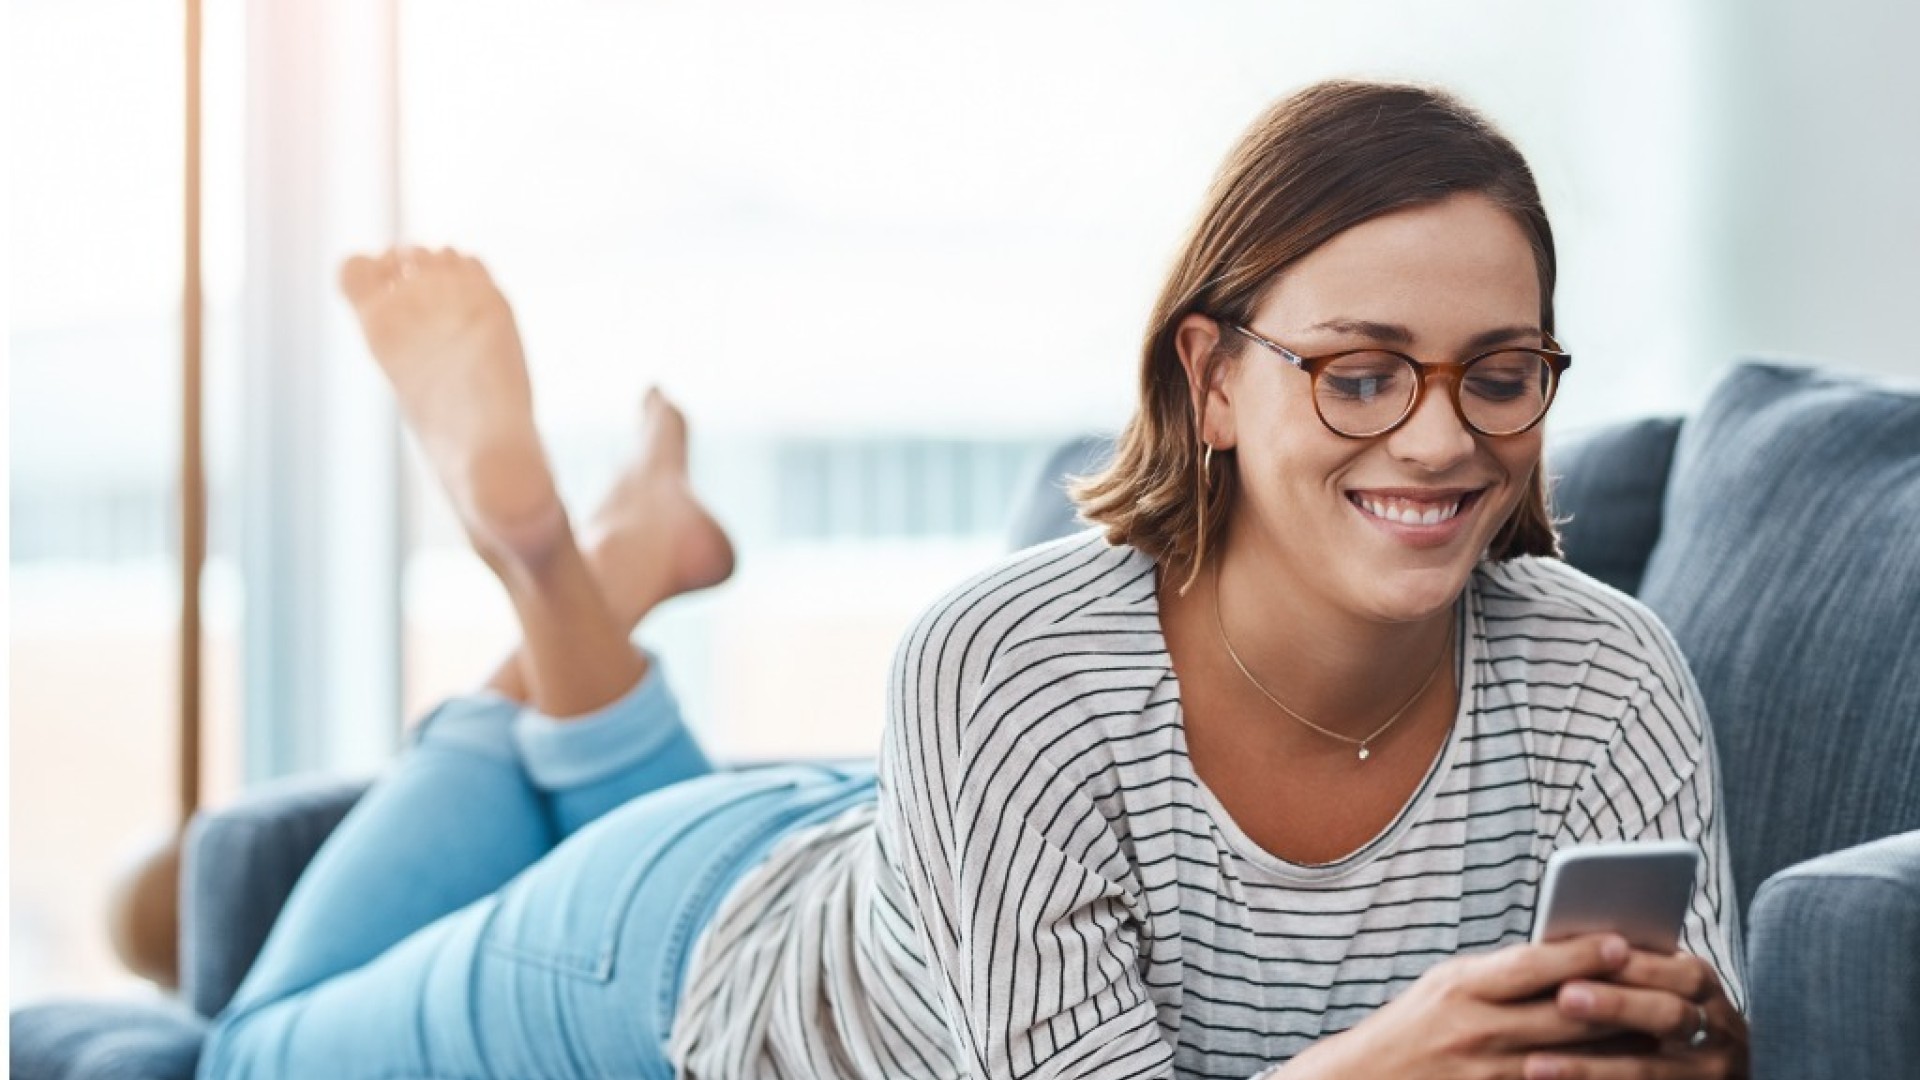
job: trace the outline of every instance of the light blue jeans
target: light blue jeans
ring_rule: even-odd
[[[873,769],[799,765],[716,772],[694,741],[656,664],[626,697],[589,716],[559,722],[490,693],[449,700],[428,715],[411,749],[372,787],[322,847],[296,886],[247,978],[216,1023],[201,1057],[200,1078],[670,1077],[665,1050],[691,945],[731,886],[792,829],[831,817],[873,796]]]

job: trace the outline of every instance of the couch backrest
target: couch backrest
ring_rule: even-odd
[[[1802,859],[1920,826],[1920,393],[1794,367],[1755,363],[1736,368],[1680,431],[1665,497],[1660,538],[1648,561],[1639,596],[1667,623],[1690,663],[1712,718],[1722,763],[1729,835],[1742,911],[1766,876]]]
[[[1638,595],[1648,561],[1660,536],[1668,475],[1682,422],[1679,418],[1661,417],[1623,422],[1559,439],[1550,439],[1545,458],[1551,482],[1550,509],[1559,525],[1565,560],[1590,575],[1626,593]]]
[[[1007,530],[1009,550],[1018,550],[1069,535],[1088,526],[1077,518],[1075,509],[1065,490],[1070,478],[1096,472],[1111,459],[1115,443],[1109,437],[1086,435],[1069,441],[1054,451],[1030,479],[1011,512]]]

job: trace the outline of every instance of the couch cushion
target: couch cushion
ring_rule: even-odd
[[[1621,423],[1551,442],[1545,455],[1552,482],[1551,509],[1559,524],[1565,560],[1593,577],[1627,593],[1638,594],[1648,560],[1661,532],[1664,494],[1681,421],[1677,418],[1652,418]]]
[[[1734,370],[1680,434],[1665,504],[1663,533],[1648,566],[1640,597],[1666,621],[1690,661],[1714,724],[1723,770],[1728,829],[1742,910],[1768,874],[1803,859],[1920,826],[1920,514],[1920,394],[1793,367],[1750,363]]]
[[[190,1080],[194,1076],[207,1022],[174,1003],[99,1001],[95,1002],[53,1002],[23,1007],[10,1014],[10,1075],[19,1080]]]

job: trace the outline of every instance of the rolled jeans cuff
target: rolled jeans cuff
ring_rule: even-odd
[[[554,718],[529,707],[521,710],[513,721],[512,737],[528,775],[536,787],[549,791],[592,784],[634,768],[686,735],[678,702],[664,678],[658,658],[648,653],[648,669],[638,684],[617,700],[590,713],[566,719]]]

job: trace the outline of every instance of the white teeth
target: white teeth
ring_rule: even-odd
[[[1458,499],[1443,507],[1427,505],[1424,509],[1419,504],[1399,499],[1382,500],[1360,495],[1355,498],[1367,512],[1383,519],[1409,525],[1433,525],[1449,520],[1457,514],[1463,500]]]

